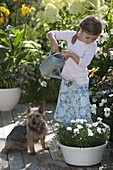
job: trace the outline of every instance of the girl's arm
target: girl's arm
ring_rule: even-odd
[[[51,44],[51,48],[52,52],[57,52],[58,50],[58,44],[53,32],[49,32],[47,35],[47,37],[49,40]]]
[[[69,57],[73,59],[77,64],[79,64],[80,58],[76,55],[68,50],[62,50],[62,56],[66,59],[70,58]]]

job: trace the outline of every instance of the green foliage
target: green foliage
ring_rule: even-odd
[[[108,126],[102,122],[100,118],[98,118],[98,121],[91,124],[89,123],[85,120],[76,119],[76,121],[72,120],[69,125],[62,124],[64,125],[59,125],[57,132],[57,137],[60,143],[67,146],[76,147],[92,147],[101,145],[106,143],[109,139],[109,135],[110,131],[109,126]]]
[[[89,67],[91,70],[89,71],[90,83],[90,98],[92,106],[91,107],[93,121],[94,119],[95,121],[98,116],[102,117],[104,122],[108,124],[111,128],[111,138],[113,141],[113,86],[112,88],[113,80],[113,34],[112,30],[113,26],[113,11],[110,6],[104,15],[103,13],[103,21],[104,31],[100,36],[97,42],[98,44],[98,51],[96,54]]]
[[[14,27],[8,26],[4,32],[1,28],[0,33],[0,73],[0,88],[5,88],[18,87],[25,88],[25,86],[30,82],[28,81],[33,79],[34,71],[33,64],[28,62],[28,57],[31,52],[32,49],[34,49],[34,47],[30,48],[32,47],[27,46],[26,42],[23,41],[24,37],[25,31],[24,29],[20,30],[20,29]]]
[[[50,49],[50,44],[46,37],[47,32],[50,30],[65,30],[70,29],[77,30],[79,22],[87,15],[95,15],[101,18],[104,26],[104,32],[107,32],[109,36],[104,43],[98,43],[98,47],[102,47],[102,53],[94,58],[89,67],[90,70],[100,68],[94,74],[94,76],[90,77],[90,91],[92,95],[91,98],[91,102],[93,105],[93,96],[97,101],[96,103],[100,102],[102,98],[106,98],[105,96],[107,93],[107,97],[112,94],[112,91],[106,92],[103,96],[102,90],[107,89],[112,89],[112,74],[108,71],[111,70],[113,65],[113,61],[112,57],[110,57],[109,53],[109,49],[113,47],[113,36],[110,31],[113,27],[113,5],[112,0],[105,1],[104,5],[101,0],[100,6],[96,3],[100,1],[95,0],[93,4],[89,3],[90,1],[85,0],[83,5],[81,2],[77,1],[78,6],[72,6],[83,9],[79,13],[79,10],[75,10],[75,14],[70,10],[70,6],[73,1],[69,0],[51,1],[53,0],[47,1],[46,0],[38,1],[37,0],[31,1],[18,0],[15,2],[7,0],[1,2],[0,1],[0,5],[6,6],[10,11],[11,13],[8,18],[7,24],[18,26],[18,29],[22,31],[25,22],[26,24],[26,31],[25,35],[24,40],[29,40],[24,43],[19,43],[15,42],[16,44],[13,43],[13,49],[17,50],[17,52],[13,53],[12,57],[7,58],[10,55],[0,58],[0,63],[5,63],[5,62],[14,64],[13,69],[15,68],[16,63],[26,64],[30,64],[33,68],[35,73],[33,77],[33,80],[29,81],[28,86],[24,89],[23,94],[21,100],[23,102],[36,102],[41,99],[39,98],[43,98],[47,101],[57,101],[57,98],[59,89],[60,81],[56,79],[47,80],[42,77],[39,70],[39,66],[44,60],[48,56]],[[21,5],[26,2],[26,5],[35,7],[36,11],[30,14],[27,18],[21,14]],[[50,17],[45,17],[45,13],[49,15],[52,11],[47,11],[47,7],[48,3],[50,3],[57,8],[58,12],[58,17],[55,16],[56,20],[51,19],[52,15],[49,20],[46,19]],[[10,43],[2,43],[0,47],[0,52],[2,55],[7,52],[11,54]],[[66,48],[66,43],[59,41],[59,50]],[[106,104],[112,110],[112,97],[111,96]],[[0,37],[4,36],[4,32],[0,32]],[[98,94],[99,90],[101,90],[97,98],[96,92]],[[54,13],[54,8],[50,8]],[[21,44],[22,48],[18,48]],[[0,27],[4,29],[1,24]],[[2,70],[0,74],[4,72]],[[103,110],[100,112],[104,113]],[[80,8],[83,6],[85,8]],[[6,74],[4,73],[2,76]],[[12,79],[10,76],[10,80]],[[111,76],[108,75],[111,74]]]

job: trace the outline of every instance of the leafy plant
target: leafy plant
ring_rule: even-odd
[[[69,125],[63,124],[64,125],[59,125],[57,132],[57,138],[61,144],[68,146],[75,147],[92,147],[101,145],[106,143],[109,139],[109,134],[110,130],[109,126],[103,123],[101,118],[98,118],[96,122],[90,123],[87,122],[87,120],[81,119],[72,120]]]
[[[89,68],[90,86],[90,93],[91,109],[92,117],[94,121],[98,118],[96,117],[101,117],[103,120],[103,122],[109,125],[111,130],[110,131],[110,139],[113,140],[113,40],[112,42],[113,36],[113,15],[112,0],[108,7],[106,13],[104,10],[102,17],[103,27],[103,31],[97,41],[98,46],[95,57],[94,58],[91,63]]]
[[[31,49],[31,48],[26,45],[23,40],[25,32],[25,30],[24,29],[20,30],[20,29],[14,27],[8,26],[5,31],[1,29],[0,30],[0,70],[0,88],[5,88],[18,87],[22,87],[22,88],[27,84],[30,79],[33,79],[33,74],[34,76],[33,70],[34,70],[32,66],[27,60],[27,56],[29,53]]]
[[[18,87],[25,88],[34,77],[35,72],[34,71],[34,66],[33,62],[30,62],[30,55],[31,55],[35,52],[37,52],[37,46],[38,44],[33,41],[24,41],[26,40],[27,22],[28,17],[31,12],[31,11],[35,11],[35,8],[32,7],[30,8],[24,4],[20,4],[18,1],[19,5],[21,5],[21,13],[24,17],[24,24],[21,29],[21,25],[17,26],[13,26],[8,25],[7,27],[8,21],[8,17],[10,16],[10,12],[9,9],[3,6],[0,6],[0,22],[2,30],[1,28],[0,31],[0,88],[5,88]],[[18,23],[18,11],[19,13],[18,9],[15,16],[16,17],[16,21],[15,25]]]

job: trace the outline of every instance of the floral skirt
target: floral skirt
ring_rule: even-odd
[[[54,117],[57,122],[64,123],[68,123],[72,120],[79,119],[88,119],[86,120],[91,121],[90,105],[89,96],[88,85],[86,84],[80,84],[72,83],[68,81],[63,79],[61,83],[58,99],[58,100],[55,112]]]

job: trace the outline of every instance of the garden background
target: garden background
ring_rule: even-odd
[[[23,88],[22,94],[20,102],[23,103],[30,103],[28,102],[36,103],[42,100],[49,102],[56,102],[58,94],[60,84],[60,80],[51,78],[47,80],[42,77],[39,70],[40,63],[44,62],[44,59],[48,57],[50,50],[50,44],[46,36],[47,32],[50,30],[65,30],[72,29],[76,30],[81,19],[88,15],[95,15],[101,19],[103,24],[103,31],[97,41],[98,47],[94,58],[88,68],[90,81],[89,88],[90,92],[91,108],[92,114],[94,121],[99,116],[103,118],[104,122],[105,122],[111,126],[112,139],[113,137],[113,0],[56,0],[32,0],[34,1],[26,0],[13,0],[11,1],[7,0],[3,0],[0,4],[0,29],[5,31],[7,27],[12,27],[16,28],[20,30],[24,29],[24,37],[23,41],[26,45],[30,47],[29,53],[26,54],[21,50],[22,59],[27,65],[31,64],[30,65],[33,69],[34,73],[31,80],[27,82],[26,88]],[[59,42],[59,51],[66,48],[65,42]],[[4,61],[0,59],[0,64]],[[26,81],[27,77],[24,77],[24,81]],[[8,13],[5,9],[9,9]],[[5,19],[2,18],[5,17]]]

